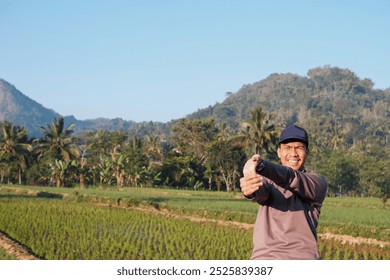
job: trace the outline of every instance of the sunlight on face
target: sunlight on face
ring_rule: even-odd
[[[290,167],[295,170],[301,170],[303,167],[308,154],[308,151],[305,144],[301,142],[291,142],[287,143],[281,143],[277,151],[277,152],[283,166],[284,165]]]

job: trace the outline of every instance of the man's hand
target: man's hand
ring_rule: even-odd
[[[256,154],[254,155],[253,155],[251,159],[248,160],[244,166],[243,171],[244,177],[251,175],[255,175],[256,173],[256,168],[258,164],[261,160],[261,159],[260,155]]]
[[[261,160],[261,159],[260,155],[255,154],[257,155],[252,156],[252,158],[248,160],[244,166],[243,171],[244,177],[240,179],[240,185],[242,193],[247,197],[251,197],[255,195],[253,194],[264,184],[260,181],[262,180],[262,176],[258,175],[256,172],[256,167]]]

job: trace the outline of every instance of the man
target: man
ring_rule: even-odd
[[[316,228],[317,228],[321,207],[327,192],[328,185],[325,179],[317,174],[306,171],[304,165],[309,152],[309,141],[307,132],[301,127],[293,125],[286,128],[281,132],[277,153],[282,165],[263,160],[260,155],[254,155],[244,166],[244,177],[240,179],[240,185],[243,193],[246,198],[260,205],[254,229],[252,259],[280,259],[284,260],[291,259],[319,259]]]

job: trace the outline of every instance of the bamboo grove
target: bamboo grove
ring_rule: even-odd
[[[218,123],[212,119],[195,119],[183,118],[174,123],[169,134],[137,134],[132,132],[99,130],[78,135],[73,135],[74,124],[66,126],[62,117],[53,120],[51,124],[41,127],[42,138],[28,139],[28,131],[23,127],[15,125],[7,121],[0,123],[0,184],[16,184],[39,185],[62,187],[115,186],[167,187],[181,189],[235,191],[239,185],[242,167],[248,157],[255,153],[261,153],[264,158],[276,160],[277,137],[284,125],[276,123],[271,115],[259,107],[252,110],[251,119],[242,123],[241,132],[232,132],[226,125]],[[384,171],[387,165],[386,160],[379,160],[363,148],[353,147],[347,152],[331,148],[334,138],[329,138],[329,146],[316,145],[316,135],[311,135],[310,154],[307,167],[318,172],[326,177],[330,183],[330,195],[342,194],[380,197],[390,194],[390,175]]]

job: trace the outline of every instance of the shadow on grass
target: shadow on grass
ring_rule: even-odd
[[[37,197],[44,198],[58,199],[62,199],[63,197],[63,195],[62,194],[58,194],[52,193],[41,191],[36,194]]]
[[[11,193],[5,194],[0,194],[0,199],[2,198],[9,199],[16,198],[31,199],[40,198],[59,199],[63,199],[63,195],[61,194],[57,194],[41,191],[42,192],[38,192],[36,195],[18,194],[9,194]]]

